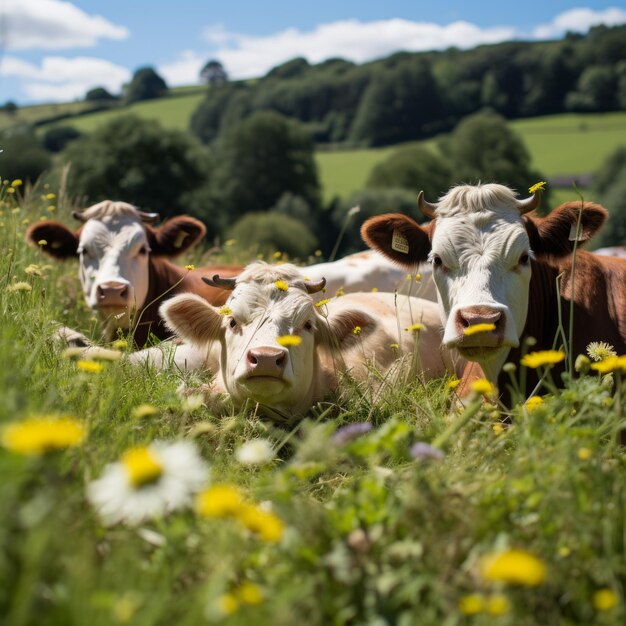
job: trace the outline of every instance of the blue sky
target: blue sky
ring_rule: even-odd
[[[89,88],[101,85],[116,93],[138,67],[152,65],[171,85],[198,84],[198,71],[209,58],[218,58],[233,78],[259,77],[272,67],[295,56],[305,56],[311,63],[338,56],[362,62],[401,50],[442,49],[453,45],[464,48],[516,38],[530,40],[558,38],[567,30],[586,32],[591,25],[602,23],[610,25],[626,23],[626,2],[596,1],[527,0],[522,3],[497,3],[492,0],[423,2],[406,0],[367,2],[360,0],[302,2],[234,0],[220,2],[143,0],[0,0],[0,103],[10,99],[20,104],[81,99]]]

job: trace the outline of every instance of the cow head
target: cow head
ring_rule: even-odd
[[[502,366],[510,348],[518,345],[526,321],[531,273],[531,258],[539,260],[542,255],[558,258],[571,254],[574,242],[570,235],[576,226],[581,204],[575,202],[564,204],[545,217],[525,214],[539,206],[540,192],[524,200],[519,200],[513,191],[502,185],[486,184],[475,186],[458,186],[453,188],[435,205],[425,201],[422,193],[418,198],[419,208],[433,220],[423,227],[402,214],[390,214],[374,217],[363,224],[362,235],[367,244],[403,266],[412,267],[427,260],[431,261],[444,327],[443,343],[448,347],[458,348],[465,358],[479,362],[487,373],[496,374]],[[581,218],[582,240],[590,239],[606,218],[606,211],[597,205],[586,202]],[[493,330],[472,334],[468,329],[479,324],[489,324]]]
[[[224,306],[218,310],[197,295],[189,294],[177,295],[160,306],[160,312],[170,329],[190,343],[201,346],[218,339],[222,346],[220,364],[222,381],[236,404],[240,405],[249,399],[276,409],[301,412],[309,408],[314,387],[320,381],[319,362],[316,351],[319,346],[342,346],[354,340],[353,328],[360,325],[366,332],[377,324],[371,317],[360,311],[343,311],[334,317],[324,317],[314,303],[312,295],[324,287],[324,279],[316,283],[306,282],[295,266],[287,264],[275,266],[256,261],[247,267],[236,279],[222,279],[215,277],[208,283],[234,290]],[[301,339],[299,345],[280,345],[276,338],[295,335]]]
[[[59,259],[79,257],[79,275],[87,306],[96,310],[106,319],[115,319],[117,327],[128,327],[132,312],[142,308],[146,302],[149,286],[149,267],[151,255],[176,256],[194,245],[205,234],[205,227],[201,222],[186,216],[175,217],[158,228],[150,227],[158,218],[158,214],[141,212],[132,205],[122,202],[105,201],[73,215],[84,224],[75,232],[58,222],[45,220],[32,225],[27,232],[27,239],[38,246],[49,256]]]

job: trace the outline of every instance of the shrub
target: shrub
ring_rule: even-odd
[[[0,147],[3,151],[0,155],[0,178],[5,179],[20,179],[34,181],[46,170],[50,168],[52,162],[49,154],[40,144],[36,137],[30,132],[21,132],[10,135],[4,134],[0,139]]]

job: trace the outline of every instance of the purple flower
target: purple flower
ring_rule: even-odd
[[[410,449],[410,456],[414,459],[422,461],[439,460],[444,459],[444,452],[440,449],[432,446],[425,442],[416,442]]]
[[[364,423],[355,423],[346,425],[339,428],[334,434],[332,438],[333,443],[339,445],[343,445],[362,435],[366,434],[372,430],[372,423],[362,422]]]

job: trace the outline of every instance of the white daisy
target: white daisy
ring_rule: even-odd
[[[145,447],[137,447],[126,451],[118,462],[107,465],[101,477],[87,485],[87,497],[105,523],[111,525],[121,521],[134,526],[145,520],[161,516],[169,512],[186,506],[191,503],[192,496],[204,487],[208,479],[208,466],[200,456],[193,443],[185,441],[179,441],[171,443],[156,441]]]
[[[267,439],[258,438],[247,442],[237,449],[235,454],[238,461],[245,465],[259,465],[268,463],[274,459],[275,455],[272,445]]]

